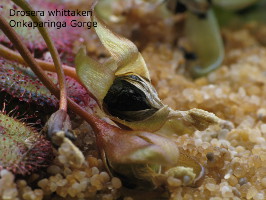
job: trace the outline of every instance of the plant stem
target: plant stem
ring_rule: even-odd
[[[30,52],[27,48],[21,41],[21,40],[16,32],[11,28],[6,20],[0,15],[0,28],[13,44],[15,47],[19,52],[27,64],[30,66],[33,71],[39,78],[47,87],[50,91],[50,92],[54,94],[55,93],[57,97],[61,95],[58,93],[58,89],[49,78],[48,80],[44,78],[46,75],[44,71],[42,72],[40,67],[39,67],[37,63],[32,56]]]
[[[17,62],[23,65],[27,65],[27,64],[21,56],[20,54],[0,44],[0,56],[8,60]],[[56,70],[54,64],[49,62],[44,61],[39,59],[35,59],[35,60],[42,69],[47,71],[56,72]],[[75,68],[66,65],[62,65],[65,75],[66,75],[73,78],[77,81],[80,82],[79,78],[77,77]]]
[[[31,67],[32,71],[36,74],[43,84],[47,87],[49,91],[59,99],[60,97],[60,92],[56,85],[49,79],[45,73],[45,71],[40,67],[31,54],[27,48],[21,41],[17,33],[11,28],[6,20],[0,15],[0,28],[13,44],[18,51],[21,55],[27,64],[27,65]],[[67,102],[71,110],[72,110],[79,115],[89,123],[92,127],[95,132],[97,132],[103,128],[105,126],[112,126],[105,122],[104,122],[97,117],[89,113],[68,97],[67,98]]]
[[[48,33],[47,29],[46,29],[43,27],[38,26],[38,29],[46,43],[49,50],[53,59],[55,67],[58,77],[59,86],[60,90],[60,101],[59,105],[60,109],[67,111],[67,102],[66,97],[67,99],[67,94],[65,80],[64,72],[61,66],[62,66],[60,58],[58,52],[53,43],[49,34]],[[24,0],[12,0],[13,2],[19,6],[25,11],[32,11],[34,10],[28,2]],[[40,22],[42,21],[40,17],[38,16],[30,15],[30,18],[35,22]]]

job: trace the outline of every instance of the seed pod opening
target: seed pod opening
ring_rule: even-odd
[[[115,79],[107,94],[103,100],[103,106],[106,111],[113,116],[119,117],[120,119],[128,121],[140,121],[146,119],[151,116],[160,109],[163,105],[160,100],[155,90],[149,82],[137,75],[133,74],[130,74],[125,76],[120,76]]]

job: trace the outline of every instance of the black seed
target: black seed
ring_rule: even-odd
[[[107,110],[111,110],[116,109],[120,111],[135,111],[152,108],[151,107],[146,99],[145,95],[142,91],[126,81],[122,80],[115,80],[114,84],[112,85],[104,99],[104,102],[109,109]]]
[[[154,113],[157,110],[154,110],[147,99],[145,93],[138,88],[132,84],[120,78],[117,78],[109,90],[103,101],[104,103],[104,108],[112,115],[128,121],[135,121],[138,116],[129,116],[122,112],[131,111],[140,111],[145,110],[150,111],[148,110],[152,111],[143,117],[146,117]],[[137,76],[132,75],[130,78],[136,80],[140,80]]]

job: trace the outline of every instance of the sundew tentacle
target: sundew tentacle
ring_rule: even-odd
[[[3,112],[0,112],[0,169],[6,169],[11,171],[15,174],[25,175],[30,173],[41,167],[47,166],[47,165],[51,160],[53,156],[51,143],[42,136],[34,129],[28,126],[24,123],[14,118],[9,116]]]
[[[29,68],[26,68],[13,62],[7,61],[0,58],[0,75],[0,87],[2,92],[6,92],[14,98],[24,102],[30,103],[34,103],[38,104],[38,107],[43,107],[47,106],[51,108],[58,108],[58,101],[41,82],[33,73]],[[75,80],[73,78],[67,77],[66,80],[67,89],[69,97],[73,99],[76,102],[84,106],[88,106],[90,103],[92,107],[93,105],[91,99],[86,90]],[[58,84],[57,75],[54,73],[48,72],[47,75],[52,79],[55,84]]]
[[[20,66],[10,62],[4,60],[0,61],[2,66],[0,69],[0,82],[1,90],[6,92],[15,98],[19,99],[20,101],[24,101],[29,103],[34,102],[38,103],[38,105],[43,106],[47,105],[53,107],[57,107],[57,101],[55,97],[50,94],[49,90],[44,87],[43,85],[28,68],[23,68]]]

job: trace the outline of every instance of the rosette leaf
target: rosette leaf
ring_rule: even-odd
[[[6,169],[11,171],[15,174],[25,175],[30,173],[36,170],[41,167],[47,166],[52,159],[53,155],[52,147],[51,143],[42,136],[34,129],[28,126],[24,123],[14,118],[9,116],[2,112],[0,112],[0,169]]]
[[[1,90],[3,97],[7,92],[7,94],[20,101],[38,105],[38,110],[45,111],[51,111],[55,110],[58,106],[58,101],[45,86],[37,77],[32,71],[31,69],[24,66],[0,57],[0,84]],[[72,78],[66,76],[66,85],[68,94],[70,98],[81,105],[84,105],[84,107],[89,106],[89,104],[93,105],[91,98],[84,87]],[[51,72],[46,72],[47,76],[56,84],[58,84],[58,79],[56,74]]]

